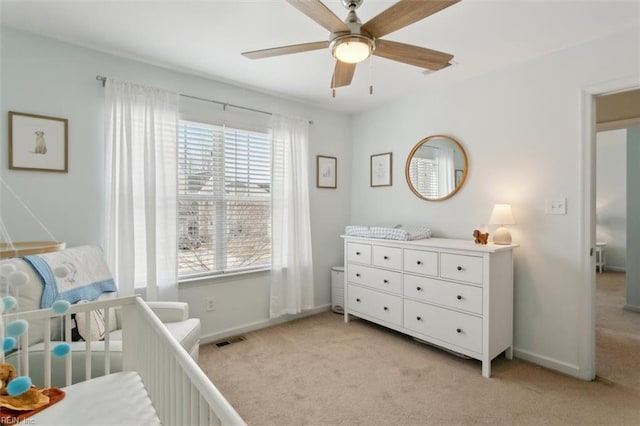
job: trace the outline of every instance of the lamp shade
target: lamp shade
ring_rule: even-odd
[[[510,204],[496,204],[493,209],[489,221],[490,224],[499,225],[494,234],[493,241],[496,244],[511,244],[512,240],[510,231],[502,225],[516,224],[515,223]]]
[[[516,224],[512,213],[511,205],[507,204],[495,204],[490,216],[489,223],[497,225],[503,225]]]

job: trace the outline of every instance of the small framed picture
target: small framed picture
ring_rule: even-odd
[[[392,186],[392,152],[371,155],[370,160],[370,187],[388,186]]]
[[[318,188],[337,188],[337,160],[335,157],[331,157],[318,155],[317,158],[317,173],[316,180]]]
[[[9,169],[60,172],[64,173],[68,172],[68,120],[66,119],[10,111],[8,117],[9,121],[8,125]]]

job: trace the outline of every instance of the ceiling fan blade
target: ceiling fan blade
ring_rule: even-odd
[[[243,52],[242,55],[251,59],[258,59],[276,56],[303,52],[327,48],[329,45],[329,41],[323,41],[319,42],[315,42],[293,45],[271,48],[247,52]]]
[[[356,65],[355,63],[346,63],[336,60],[336,63],[332,80],[331,84],[331,88],[335,88],[350,85],[355,71]]]
[[[439,70],[449,65],[449,61],[453,58],[453,55],[446,53],[425,48],[396,42],[378,39],[376,42],[376,47],[372,54],[381,57],[431,70]]]
[[[378,39],[381,37],[423,19],[460,1],[461,0],[444,0],[440,1],[434,0],[401,0],[396,3],[373,18],[364,24],[362,28]]]
[[[290,4],[316,22],[328,30],[333,33],[344,31],[349,31],[347,25],[319,0],[287,0]]]

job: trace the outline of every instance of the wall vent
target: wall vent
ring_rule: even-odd
[[[242,336],[235,336],[227,338],[226,338],[212,343],[214,344],[214,345],[218,347],[221,347],[246,340],[246,337]]]

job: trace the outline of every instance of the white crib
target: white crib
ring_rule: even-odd
[[[27,424],[63,424],[67,425],[112,424],[213,425],[245,425],[243,420],[179,343],[175,340],[162,323],[141,298],[133,296],[73,305],[64,315],[65,319],[66,336],[71,336],[70,314],[99,309],[103,310],[107,330],[110,309],[119,309],[122,316],[122,352],[123,372],[110,374],[109,332],[105,340],[104,377],[91,378],[91,342],[85,342],[85,369],[86,381],[71,386],[72,358],[66,356],[65,369],[66,381],[65,398],[61,401],[27,419]],[[6,324],[17,319],[30,321],[43,320],[47,330],[51,330],[52,318],[60,317],[48,309],[3,315]],[[51,386],[51,350],[55,344],[49,337],[51,333],[45,332],[44,370],[44,388]],[[20,337],[21,347],[19,374],[29,376],[28,331]],[[90,327],[88,314],[85,327]]]

